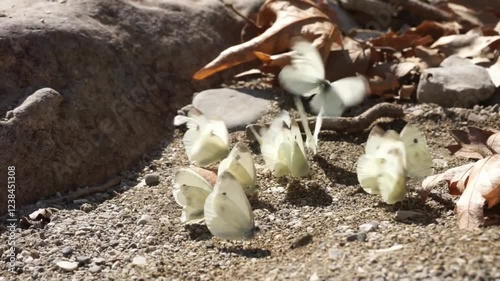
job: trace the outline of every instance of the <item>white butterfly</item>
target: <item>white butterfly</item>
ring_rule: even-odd
[[[249,149],[243,142],[239,141],[233,148],[230,153],[228,157],[221,161],[218,168],[218,173],[219,175],[226,171],[230,172],[239,182],[248,196],[252,197],[256,196],[257,192],[256,185],[256,172],[253,159],[251,153]]]
[[[208,228],[213,235],[220,238],[230,240],[240,240],[253,238],[257,229],[255,226],[253,212],[249,202],[239,181],[228,171],[224,171],[219,177],[212,193],[207,198],[205,202],[204,212],[205,216],[205,221]]]
[[[391,204],[401,201],[405,198],[407,192],[406,185],[406,160],[404,144],[400,141],[400,137],[395,131],[391,130],[384,132],[380,127],[374,127],[371,132],[366,143],[365,154],[360,157],[357,164],[357,176],[361,186],[368,194],[380,194],[384,202]]]
[[[253,132],[260,144],[261,148],[261,152],[268,168],[273,171],[273,175],[277,177],[283,176],[289,173],[295,177],[302,177],[308,174],[310,169],[306,156],[303,141],[300,130],[296,121],[291,119],[288,111],[282,110],[270,125],[269,129],[264,131],[261,136],[251,127]]]
[[[176,116],[173,124],[177,126],[186,123],[188,128],[183,138],[183,142],[189,161],[198,166],[206,166],[223,159],[229,154],[229,133],[223,121],[219,120],[211,120],[207,118],[198,110],[192,107],[188,112],[188,116]]]
[[[320,108],[317,118],[314,136],[307,132],[308,128],[307,124],[300,109],[299,110],[307,136],[306,145],[315,153],[318,135],[321,128],[323,115],[332,116],[341,116],[346,108],[361,103],[369,91],[369,86],[367,80],[361,76],[344,78],[331,83],[325,79],[325,73],[323,61],[317,49],[310,43],[302,39],[293,39],[292,46],[291,64],[284,67],[279,75],[279,80],[283,88],[294,95],[303,96],[309,96],[319,94],[312,100],[312,106]]]
[[[404,144],[406,152],[407,173],[409,177],[414,178],[420,180],[428,176],[433,174],[433,166],[432,157],[430,153],[424,136],[422,132],[416,128],[409,124],[407,124],[403,129],[400,134],[401,139]]]
[[[365,191],[371,194],[380,194],[385,203],[392,204],[403,200],[407,192],[406,185],[406,177],[421,179],[426,176],[432,174],[432,158],[429,151],[423,134],[417,129],[408,123],[399,135],[393,130],[384,131],[378,127],[373,128],[368,138],[365,150],[366,154],[361,156],[358,161],[357,170],[358,180]]]
[[[180,219],[182,223],[197,223],[203,220],[204,216],[204,210],[205,200],[212,191],[212,187],[200,174],[189,168],[181,168],[176,172],[174,181],[173,194],[175,201],[183,208],[181,217]]]

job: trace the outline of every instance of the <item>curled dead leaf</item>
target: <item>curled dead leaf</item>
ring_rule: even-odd
[[[422,37],[431,36],[434,41],[438,39],[443,36],[458,34],[461,27],[457,22],[440,23],[435,21],[430,21],[426,20],[416,27],[408,29],[404,34],[411,34],[418,35]]]
[[[256,24],[260,27],[269,27],[260,35],[246,42],[229,48],[220,53],[220,55],[193,75],[193,79],[198,80],[204,79],[218,72],[237,65],[257,59],[256,52],[269,55],[278,54],[289,49],[291,40],[294,37],[300,36],[311,42],[319,51],[324,61],[328,58],[331,45],[335,42],[341,45],[342,41],[340,32],[336,26],[331,21],[329,16],[323,13],[320,9],[313,1],[307,0],[292,0],[286,1],[274,0],[267,0],[260,9],[257,18]]]
[[[471,34],[462,34],[458,35],[451,35],[442,37],[435,42],[430,48],[437,48],[446,55],[449,56],[454,54],[464,58],[472,58],[484,56],[482,54],[485,49],[489,47],[494,49],[500,47],[500,36],[482,36]]]
[[[394,49],[397,51],[401,51],[407,48],[412,48],[418,46],[425,45],[434,41],[430,35],[422,36],[415,34],[409,34],[397,35],[396,33],[390,32],[380,37],[369,41],[373,46],[378,47],[389,47]]]
[[[466,158],[473,159],[480,159],[488,156],[494,153],[491,148],[487,143],[488,138],[494,133],[488,130],[484,130],[474,127],[468,127],[468,132],[461,130],[450,130],[450,133],[455,140],[459,144],[451,145],[446,147],[451,153],[453,155]]]
[[[191,165],[188,167],[197,173],[205,179],[212,187],[215,185],[217,178],[217,171],[210,169],[201,168],[193,165]]]
[[[476,162],[470,171],[469,178],[467,185],[463,193],[457,203],[456,209],[457,213],[459,227],[463,229],[473,229],[482,225],[484,220],[483,206],[486,202],[488,208],[491,208],[500,202],[500,154],[496,154],[480,160]]]
[[[498,132],[488,137],[488,138],[486,142],[487,146],[492,150],[495,152],[500,154],[500,133]]]
[[[466,180],[469,176],[470,171],[475,163],[471,163],[446,170],[445,172],[438,174],[429,176],[422,181],[421,196],[424,201],[431,190],[439,184],[444,181],[448,184],[449,191],[451,195],[458,195],[462,194],[465,187]]]

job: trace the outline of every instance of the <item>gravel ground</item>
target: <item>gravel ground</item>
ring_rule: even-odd
[[[16,230],[17,275],[7,274],[7,263],[0,262],[1,280],[292,280],[500,280],[500,227],[492,226],[470,232],[458,230],[453,209],[455,199],[448,195],[445,185],[433,191],[427,202],[422,203],[413,191],[405,202],[391,206],[382,203],[379,197],[364,193],[357,182],[355,171],[356,161],[363,151],[362,146],[368,134],[349,135],[327,132],[321,133],[319,155],[310,159],[312,173],[309,177],[298,180],[289,178],[275,179],[265,167],[260,153],[255,156],[258,171],[259,201],[253,203],[256,221],[262,230],[253,241],[227,242],[212,237],[204,225],[183,226],[178,222],[181,210],[175,203],[171,191],[173,174],[178,166],[189,165],[180,140],[182,132],[177,131],[174,140],[162,149],[145,156],[136,170],[125,173],[121,185],[104,193],[94,194],[66,204],[54,205],[58,210],[44,228],[34,227]],[[445,110],[435,106],[406,104],[407,120],[424,130],[438,171],[469,162],[449,155],[444,146],[454,142],[446,130],[453,128],[464,128],[469,125],[500,129],[498,107]],[[7,260],[7,232],[3,228],[0,240],[0,255],[3,261]],[[146,186],[144,176],[151,173],[159,173],[159,185]],[[385,129],[392,128],[400,131],[405,123],[402,119],[382,124]],[[290,108],[291,101],[278,101],[275,106]],[[245,135],[241,132],[231,134],[232,143]],[[366,109],[366,105],[349,113],[356,114]],[[23,209],[24,214],[33,211],[34,205]],[[366,233],[360,231],[360,227],[371,229]],[[248,143],[256,153],[255,143]],[[269,115],[262,118],[263,122],[271,119]],[[414,189],[419,183],[410,183]]]

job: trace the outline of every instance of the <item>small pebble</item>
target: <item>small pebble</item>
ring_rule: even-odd
[[[154,186],[158,184],[160,178],[158,173],[150,173],[152,174],[147,174],[144,179],[145,179],[145,183],[149,186]]]
[[[328,251],[328,257],[333,260],[336,260],[342,257],[343,253],[343,250],[335,248],[330,248]]]
[[[310,276],[309,280],[312,281],[320,281],[320,279],[318,275],[316,274],[318,273],[314,273]]]
[[[347,237],[347,241],[350,242],[356,241],[365,242],[367,237],[366,232],[360,232],[358,233],[352,234]]]
[[[206,241],[205,243],[205,247],[210,249],[213,248],[214,248],[214,246],[212,242],[213,241]]]
[[[376,222],[371,222],[360,225],[359,228],[360,232],[368,232],[375,231],[378,227],[378,223]]]
[[[100,257],[92,259],[92,262],[98,265],[102,264],[106,261],[104,260],[106,259]]]
[[[93,273],[97,273],[101,271],[101,267],[97,265],[93,265],[89,268],[89,272]]]
[[[145,214],[144,214],[137,220],[137,224],[140,225],[144,225],[148,223],[149,223],[149,222],[151,218],[149,215]]]
[[[133,264],[137,265],[142,266],[147,264],[145,258],[141,256],[135,256],[132,261]]]
[[[63,256],[67,257],[71,255],[73,251],[72,247],[68,246],[66,248],[65,246],[62,250],[62,252]]]
[[[78,263],[74,262],[64,261],[60,261],[55,264],[62,269],[67,271],[71,271],[75,270],[78,266]]]
[[[84,265],[88,263],[89,261],[90,263],[91,258],[88,256],[78,256],[77,255],[76,260],[79,264],[80,265]]]
[[[479,115],[474,113],[470,113],[468,116],[468,121],[473,122],[479,122],[483,120],[483,118]]]

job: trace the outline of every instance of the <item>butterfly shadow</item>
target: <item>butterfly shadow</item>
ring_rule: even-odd
[[[319,166],[324,172],[326,176],[331,182],[336,182],[348,186],[357,185],[358,183],[356,174],[342,168],[336,166],[327,161],[325,158],[320,155],[315,155],[313,159],[317,162]]]
[[[276,208],[270,203],[262,200],[258,198],[250,201],[251,205],[254,210],[259,209],[265,209],[272,213],[276,212]]]
[[[441,213],[423,202],[420,198],[411,196],[412,197],[407,197],[404,201],[391,205],[383,203],[378,206],[385,209],[388,212],[396,214],[394,219],[400,223],[417,225],[421,225],[425,226],[431,224],[436,224],[439,217],[441,217]]]
[[[297,180],[293,180],[288,186],[285,198],[285,201],[297,206],[312,206],[316,207],[321,206],[327,206],[331,205],[332,201],[332,197],[327,193],[325,189],[318,184],[313,182],[306,186],[301,183]]]
[[[189,224],[185,225],[185,228],[188,233],[191,240],[200,241],[210,240],[213,236],[210,232],[205,224]]]
[[[266,249],[254,248],[242,248],[237,246],[235,247],[225,247],[220,249],[221,252],[229,253],[233,253],[237,255],[242,256],[249,258],[263,258],[267,257],[271,255],[271,251]]]

